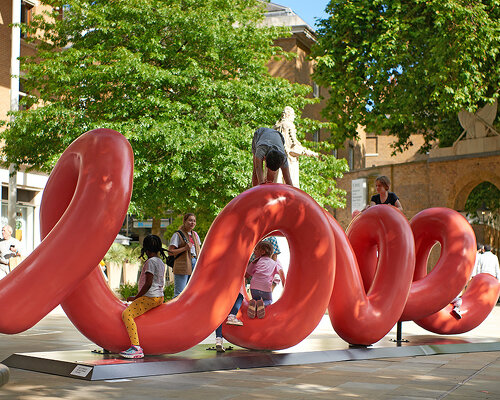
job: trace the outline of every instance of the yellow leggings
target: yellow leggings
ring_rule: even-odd
[[[133,301],[122,313],[122,319],[128,332],[129,337],[132,345],[139,346],[139,339],[138,335],[137,326],[134,320],[137,317],[158,306],[162,304],[164,299],[163,297],[148,297],[142,296]]]

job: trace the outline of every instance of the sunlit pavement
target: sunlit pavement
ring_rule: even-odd
[[[414,399],[500,399],[500,351],[467,353],[331,362],[300,365],[191,373],[101,381],[84,381],[71,378],[10,368],[10,381],[0,389],[0,398],[17,399],[51,398],[56,399],[226,399],[309,399],[313,398]],[[98,348],[77,331],[59,307],[33,328],[19,335],[0,335],[0,361],[15,353],[53,351],[90,350]],[[300,352],[307,348],[326,349],[329,344],[349,348],[334,333],[326,315],[310,337],[290,351]],[[453,335],[452,340],[467,342],[490,342],[498,337],[498,328],[500,324],[500,307],[497,306],[481,326],[470,332],[460,335]],[[403,337],[415,341],[441,341],[447,337],[429,333],[411,322],[404,322],[403,327]],[[397,338],[395,329],[376,346],[395,346],[389,340]],[[203,342],[207,345],[214,343],[212,336]]]

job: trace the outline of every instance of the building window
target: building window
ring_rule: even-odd
[[[37,191],[20,188],[18,186],[16,193],[16,224],[13,235],[22,243],[22,247],[25,251],[25,255],[33,251],[35,243],[35,197],[40,193]],[[8,224],[8,186],[2,186],[1,197],[2,198],[0,212],[0,223],[3,226]]]
[[[319,98],[320,96],[320,89],[318,85],[314,82],[313,83],[313,97],[315,98]]]
[[[320,140],[320,131],[319,129],[313,132],[313,136],[312,141],[315,142],[319,142]]]
[[[59,11],[59,16],[57,17],[61,20],[65,19],[68,12],[69,12],[70,8],[70,6],[66,4],[59,7],[54,8],[58,11]]]
[[[23,0],[21,3],[21,23],[24,24],[29,25],[32,20],[32,10],[34,6],[34,4],[29,1]],[[25,38],[29,35],[21,29],[21,38]]]
[[[349,144],[348,151],[348,163],[349,169],[351,172],[354,168],[354,148],[353,144]]]
[[[374,136],[370,137],[366,137],[366,148],[365,155],[368,156],[378,156],[378,137]]]

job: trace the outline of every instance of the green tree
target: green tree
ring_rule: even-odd
[[[131,142],[135,156],[134,188],[130,211],[139,216],[161,217],[168,210],[176,214],[191,211],[213,217],[233,198],[249,186],[251,179],[250,145],[253,132],[258,126],[272,126],[286,104],[298,110],[315,101],[309,95],[310,87],[270,76],[266,66],[271,57],[291,57],[272,42],[291,33],[283,28],[263,28],[258,25],[263,17],[263,6],[258,0],[42,0],[54,10],[35,17],[28,28],[30,40],[38,50],[36,57],[22,59],[24,89],[31,94],[23,100],[27,110],[15,113],[15,120],[0,136],[5,142],[2,152],[6,163],[25,164],[49,172],[64,149],[78,136],[93,128],[109,128],[119,131]],[[318,170],[334,170],[335,174],[327,176],[311,171],[321,188],[335,183],[330,179],[344,167],[331,156],[325,155],[320,163],[329,165]],[[339,204],[335,193],[329,197],[317,190],[324,205]],[[299,119],[297,123],[316,129],[321,122]]]
[[[426,142],[421,150],[427,150],[434,141],[438,139],[441,146],[450,146],[462,132],[456,113],[463,109],[472,112],[499,97],[500,67],[500,0],[471,1],[467,0],[331,0],[326,8],[329,18],[320,21],[318,45],[312,53],[318,65],[314,77],[319,84],[330,88],[330,98],[323,114],[335,125],[335,140],[340,143],[347,138],[355,138],[358,124],[367,127],[368,131],[377,133],[386,132],[396,136],[395,151],[401,151],[411,145],[410,134],[422,133]]]

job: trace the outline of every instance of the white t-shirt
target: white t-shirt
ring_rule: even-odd
[[[169,244],[174,246],[177,248],[182,247],[186,244],[184,240],[178,232],[175,232],[172,237]],[[199,237],[196,232],[192,231],[188,234],[189,236],[185,238],[190,241],[191,239],[189,238],[193,238],[198,244],[201,248],[201,243]],[[191,251],[192,257],[196,257],[196,250],[194,244],[191,248]]]
[[[488,273],[500,280],[500,274],[499,261],[496,255],[489,251],[485,251],[481,256],[480,260],[478,263],[477,270],[475,271],[477,274],[482,273]]]
[[[138,286],[139,292],[144,285],[146,280],[146,272],[149,272],[153,274],[153,279],[152,284],[150,288],[143,296],[150,297],[163,297],[164,295],[163,291],[165,282],[164,278],[165,274],[165,266],[161,259],[157,257],[152,257],[147,260],[144,265],[142,269],[140,277]]]

